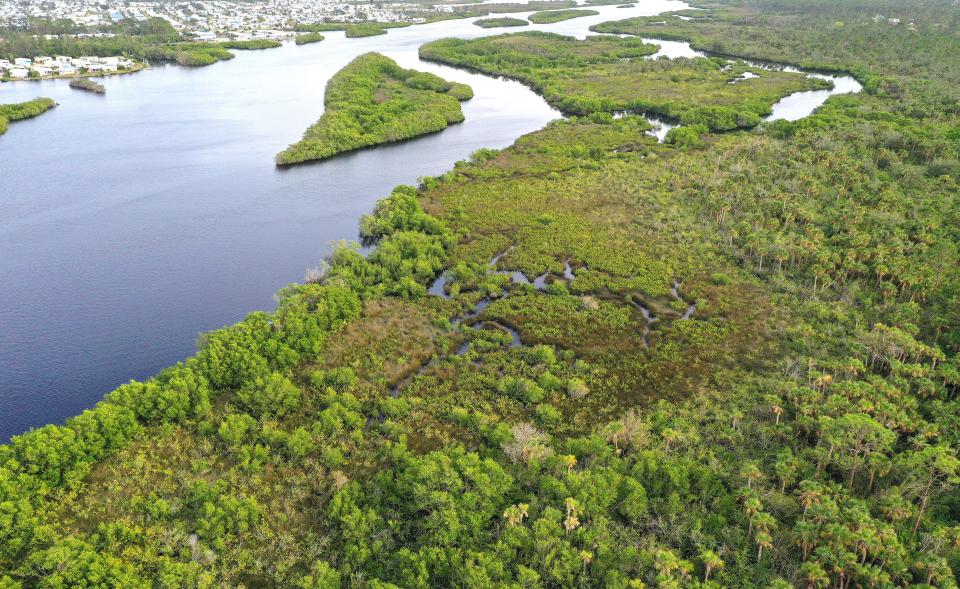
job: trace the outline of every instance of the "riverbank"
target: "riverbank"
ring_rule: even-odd
[[[57,111],[55,128],[41,119],[37,134],[8,133],[0,173],[15,190],[7,197],[23,212],[6,218],[0,233],[0,246],[17,254],[0,262],[0,270],[12,278],[0,286],[0,297],[14,304],[0,310],[7,340],[0,336],[0,369],[10,376],[6,390],[0,392],[7,414],[0,419],[0,435],[5,437],[79,413],[119,383],[152,374],[192,353],[196,334],[236,320],[251,309],[267,308],[277,285],[298,279],[328,251],[327,242],[355,238],[357,218],[394,185],[441,172],[481,147],[503,147],[560,115],[524,86],[418,61],[417,46],[440,37],[485,34],[465,19],[394,30],[389,38],[348,39],[333,34],[321,45],[247,53],[221,67],[201,71],[165,66],[110,86],[111,99]],[[272,158],[314,120],[324,82],[359,53],[371,50],[391,51],[403,66],[426,70],[474,86],[478,96],[463,106],[467,121],[413,142],[354,152],[321,165],[273,172]],[[598,16],[535,27],[584,37],[590,24],[624,13],[611,7]],[[47,81],[42,92],[65,105],[86,98],[55,81]],[[57,269],[76,262],[79,255],[88,271],[67,285]],[[24,101],[35,97],[32,85],[15,84],[5,87],[12,100]],[[805,117],[827,97],[808,95],[793,116]],[[65,207],[55,185],[71,183],[77,206]],[[111,120],[114,132],[93,142],[85,141],[103,120]],[[145,162],[134,157],[145,141],[164,156]],[[197,163],[222,150],[229,155],[215,167],[200,168]],[[164,208],[166,215],[140,215],[140,204],[123,205],[128,201]],[[680,3],[656,2],[633,11],[675,10]],[[54,295],[67,288],[98,295],[73,300]],[[659,55],[689,55],[677,43],[664,43]],[[142,257],[116,256],[133,242],[146,253]],[[86,177],[116,179],[108,183],[77,185],[75,179]],[[79,151],[89,155],[81,168],[65,166]],[[139,105],[149,100],[151,117],[143,122]],[[180,236],[160,243],[150,237],[158,233]],[[217,229],[204,228],[203,218],[218,218]],[[318,72],[308,80],[300,75],[307,64]],[[77,242],[86,233],[98,238],[82,240],[90,246],[78,249]],[[102,217],[90,217],[84,210],[110,211]],[[248,261],[244,271],[234,264],[238,256]],[[60,384],[69,377],[75,385],[67,392]],[[165,308],[163,315],[143,312],[148,308]],[[126,304],[131,291],[141,306]],[[168,165],[185,172],[171,177]],[[244,211],[257,211],[255,224]],[[187,268],[174,260],[193,259]],[[278,207],[266,209],[264,198]],[[251,89],[249,79],[262,82]],[[271,121],[268,128],[254,121]]]
[[[9,123],[32,118],[39,116],[51,109],[57,106],[55,101],[49,98],[45,98],[41,97],[27,102],[10,104],[0,104],[0,135],[4,134],[8,131]]]
[[[528,85],[561,111],[575,115],[626,111],[666,117],[686,125],[700,125],[713,132],[756,127],[778,101],[797,92],[829,89],[833,85],[829,81],[799,73],[752,68],[742,62],[730,63],[720,60],[686,58],[663,60],[638,59],[658,53],[660,47],[638,40],[625,41],[616,37],[594,37],[579,41],[566,37],[536,32],[482,38],[466,41],[453,39],[436,41],[420,47],[420,56],[428,60],[518,80]]]
[[[9,524],[0,569],[16,583],[143,585],[161,573],[170,585],[340,586],[356,578],[376,586],[571,586],[750,586],[926,584],[953,587],[951,539],[955,532],[953,497],[960,475],[956,430],[960,335],[953,320],[960,275],[956,222],[960,204],[956,110],[947,101],[911,111],[925,97],[860,94],[832,98],[810,117],[749,132],[712,134],[701,145],[657,145],[642,118],[598,113],[553,123],[502,150],[484,149],[418,187],[398,186],[359,225],[368,249],[340,244],[325,270],[279,293],[277,309],[206,335],[196,356],[142,383],[125,383],[85,415],[23,435],[1,451]],[[573,42],[548,57],[560,67],[579,64],[587,75],[607,65]],[[284,208],[279,190],[247,220],[243,240],[264,223],[263,210]],[[320,207],[322,184],[307,176],[309,207]],[[203,216],[199,231],[215,232],[223,219]],[[596,88],[586,83],[573,98],[591,98]],[[239,184],[231,206],[250,189]]]
[[[47,80],[91,78],[108,77],[131,74],[139,72],[150,68],[149,63],[141,63],[121,71],[104,71],[64,74],[50,75],[21,78],[16,78],[8,76],[0,77],[0,82],[33,82]]]

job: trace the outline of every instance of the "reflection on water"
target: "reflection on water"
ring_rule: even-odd
[[[832,81],[835,87],[830,90],[816,90],[796,93],[781,100],[773,106],[772,114],[764,120],[771,121],[782,120],[793,121],[798,120],[807,116],[814,110],[825,102],[833,94],[857,93],[862,91],[862,85],[850,76],[818,74],[810,74],[811,76]]]

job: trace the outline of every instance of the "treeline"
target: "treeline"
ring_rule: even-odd
[[[10,59],[18,57],[35,57],[41,55],[65,55],[77,57],[82,55],[105,56],[124,56],[137,59],[146,59],[148,48],[179,41],[181,35],[163,18],[150,18],[145,21],[122,24],[103,32],[109,32],[115,35],[111,37],[76,36],[80,33],[92,34],[91,30],[75,31],[71,28],[60,27],[52,28],[39,25],[25,30],[4,30],[0,36],[0,56]],[[57,38],[46,38],[45,34],[58,34]],[[43,33],[44,30],[56,30],[56,33]]]
[[[534,0],[528,3],[507,2],[447,4],[447,10],[439,12],[431,7],[422,8],[410,7],[404,10],[405,17],[414,22],[420,22],[431,23],[452,20],[472,18],[476,19],[492,15],[536,11],[545,11],[570,8],[577,6],[576,0]]]
[[[368,250],[342,245],[309,281],[280,292],[277,308],[202,338],[197,356],[145,382],[126,384],[67,425],[39,428],[0,448],[0,586],[338,587],[677,588],[955,588],[960,562],[960,233],[959,119],[945,99],[940,110],[915,110],[913,95],[882,92],[833,98],[806,120],[768,124],[751,133],[707,134],[695,145],[656,143],[642,117],[601,112],[554,122],[503,150],[481,150],[440,177],[422,179],[421,188],[399,187],[359,223]],[[548,44],[504,58],[506,64],[587,64],[578,74],[628,66],[615,51],[617,44],[639,50],[638,41]],[[789,25],[793,2],[747,0]],[[422,74],[411,85],[440,90],[444,81]],[[837,18],[847,7],[823,2],[824,18]],[[912,75],[920,82],[942,67],[932,63]],[[910,3],[919,16],[939,7]]]
[[[387,34],[388,29],[409,27],[413,23],[405,22],[386,22],[368,21],[360,23],[334,22],[308,23],[298,23],[293,26],[293,29],[298,32],[310,32],[315,33],[331,31],[344,31],[346,38],[357,38]]]
[[[228,49],[247,50],[259,50],[271,48],[276,48],[283,45],[278,41],[273,39],[257,39],[255,40],[248,40],[240,41],[236,40],[220,42],[220,46]]]
[[[49,98],[41,97],[22,103],[4,104],[0,104],[0,135],[4,134],[8,130],[9,122],[32,118],[40,115],[56,106],[56,102]]]
[[[12,59],[19,57],[35,57],[40,55],[95,56],[122,56],[137,60],[171,62],[186,66],[203,66],[231,59],[235,56],[227,48],[246,50],[280,47],[280,42],[273,40],[229,41],[218,43],[195,42],[185,39],[164,19],[156,17],[145,21],[119,25],[109,30],[115,35],[110,37],[80,36],[65,33],[56,38],[47,38],[32,28],[26,31],[4,31],[0,39],[0,56]]]
[[[421,58],[469,68],[489,74],[506,76],[524,82],[541,94],[555,107],[569,114],[584,115],[601,112],[631,111],[658,115],[692,126],[702,126],[713,132],[756,127],[763,116],[769,114],[774,103],[793,92],[831,87],[828,81],[787,72],[752,70],[743,63],[732,66],[721,59],[638,59],[655,52],[657,48],[639,40],[625,41],[611,37],[592,37],[582,41],[553,34],[534,32],[469,40],[445,39],[423,45],[420,49]],[[745,70],[760,74],[748,83],[730,83]]]
[[[957,38],[949,32],[957,29],[958,16],[949,2],[934,2],[917,12],[913,5],[884,0],[876,2],[845,2],[836,6],[827,6],[819,0],[803,0],[789,5],[768,0],[741,1],[713,0],[705,4],[709,11],[697,11],[695,20],[683,20],[675,16],[643,17],[595,25],[592,29],[598,32],[638,35],[688,41],[697,49],[754,59],[766,59],[816,70],[849,72],[858,78],[869,92],[883,92],[899,98],[909,93],[904,105],[922,112],[934,113],[943,108],[956,112],[960,74],[955,56],[960,49]]]
[[[538,24],[548,24],[582,17],[599,15],[599,12],[593,10],[575,9],[565,10],[543,11],[532,13],[528,18],[532,22]]]
[[[152,46],[144,48],[142,55],[146,60],[173,62],[180,65],[197,67],[211,65],[218,62],[232,59],[236,56],[221,45],[208,43],[179,43],[173,44]]]
[[[324,36],[317,32],[312,32],[299,35],[295,38],[296,45],[301,45],[319,42],[324,40]]]
[[[288,165],[311,160],[324,159],[343,152],[384,143],[399,141],[444,129],[450,124],[463,121],[463,115],[459,102],[472,97],[472,90],[466,85],[448,82],[432,74],[403,69],[387,57],[374,53],[368,53],[357,58],[332,77],[328,83],[325,95],[325,110],[321,119],[307,130],[302,140],[278,154],[276,160],[279,165]]]
[[[493,28],[510,27],[527,26],[530,24],[528,21],[521,19],[509,17],[501,17],[497,18],[489,18],[476,20],[473,24],[482,28]]]
[[[91,544],[45,523],[50,500],[81,489],[88,474],[99,463],[156,428],[185,428],[196,433],[206,432],[234,451],[253,451],[252,459],[267,448],[246,445],[259,428],[255,418],[280,417],[300,410],[304,401],[299,388],[290,379],[296,366],[313,358],[344,326],[360,316],[362,300],[389,293],[399,296],[424,296],[426,282],[442,268],[453,236],[441,221],[422,212],[414,189],[399,186],[364,223],[366,237],[380,243],[374,254],[365,258],[350,250],[339,250],[332,260],[329,273],[320,283],[292,285],[280,292],[274,313],[253,312],[242,323],[203,335],[197,355],[145,382],[132,381],[107,395],[101,403],[61,426],[49,425],[15,437],[9,445],[0,446],[0,502],[5,518],[0,531],[0,570],[22,580],[44,578],[44,584],[64,586],[102,585],[139,587],[161,578],[171,586],[205,586],[209,578],[196,563],[184,566],[164,557],[154,564],[160,568],[151,575]],[[191,487],[187,508],[198,517],[198,538],[220,548],[225,535],[249,533],[263,518],[263,510],[255,498],[234,496],[226,485],[199,483]],[[291,456],[301,456],[315,445],[309,433],[300,429],[291,437],[268,427],[261,432],[283,442]],[[317,372],[317,383],[339,388],[352,381],[352,370]],[[156,497],[141,506],[162,520],[172,512],[170,504]],[[342,419],[356,405],[344,394],[340,414],[325,412],[332,419]],[[238,410],[222,417],[217,405],[228,398]],[[0,575],[4,587],[22,586],[10,576]],[[120,525],[115,532],[133,531]]]

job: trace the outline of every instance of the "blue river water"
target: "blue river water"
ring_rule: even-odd
[[[415,184],[419,176],[440,174],[481,147],[504,148],[521,135],[541,128],[560,114],[521,84],[418,61],[417,48],[424,43],[447,36],[474,37],[502,32],[474,27],[468,19],[391,30],[388,35],[353,40],[333,32],[321,43],[239,53],[236,59],[200,69],[160,66],[137,74],[105,78],[105,96],[71,90],[63,80],[0,84],[0,104],[49,95],[60,106],[36,119],[14,123],[0,145],[0,443],[30,428],[75,416],[125,380],[144,378],[194,353],[198,334],[242,319],[249,311],[272,308],[272,294],[324,259],[334,241],[357,238],[358,219],[397,184]],[[272,156],[294,141],[322,114],[324,86],[331,75],[359,54],[379,50],[400,63],[472,85],[477,96],[463,105],[467,121],[432,136],[346,155],[320,163],[278,170]],[[592,23],[685,8],[675,0],[648,0],[633,8],[597,7],[601,15],[528,28],[584,37]]]

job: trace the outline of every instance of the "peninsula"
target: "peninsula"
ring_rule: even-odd
[[[582,17],[598,15],[600,13],[594,10],[578,9],[570,9],[566,10],[539,11],[532,14],[528,17],[529,21],[536,24],[548,24]]]
[[[302,140],[290,146],[275,157],[278,165],[287,165],[328,158],[341,153],[380,144],[400,141],[442,130],[465,119],[459,102],[473,98],[472,89],[467,85],[449,82],[435,75],[402,68],[392,60],[378,53],[368,53],[358,57],[331,78],[326,89],[324,115],[306,131]]]
[[[0,135],[6,134],[10,122],[36,117],[55,107],[57,103],[49,98],[41,97],[22,103],[4,104],[0,104]]]

